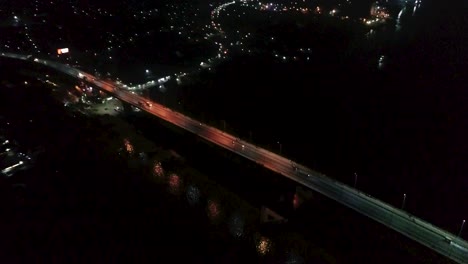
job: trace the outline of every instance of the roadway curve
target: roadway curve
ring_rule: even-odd
[[[468,264],[468,243],[464,240],[421,219],[415,217],[397,208],[319,173],[279,155],[237,138],[220,130],[200,122],[155,102],[151,102],[153,106],[146,106],[140,102],[149,100],[142,97],[121,89],[119,84],[101,80],[92,75],[66,65],[41,59],[33,59],[33,61],[56,69],[61,72],[77,78],[86,77],[88,81],[99,87],[104,91],[121,100],[170,123],[193,133],[210,142],[242,156],[303,185],[332,199],[397,231],[406,236],[459,263]],[[1,56],[24,60],[32,60],[31,56],[8,53],[4,52]]]

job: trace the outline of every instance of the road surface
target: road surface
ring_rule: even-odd
[[[87,80],[117,98],[138,108],[199,136],[206,140],[255,162],[268,169],[291,179],[336,201],[391,228],[449,258],[459,263],[468,264],[468,243],[462,239],[423,220],[413,216],[401,210],[315,171],[279,155],[239,139],[216,128],[207,125],[142,97],[127,91],[120,89],[118,85],[109,81],[103,81],[92,75],[66,65],[46,60],[29,58],[25,55],[6,53],[1,53],[2,56],[26,60],[31,60],[49,66],[74,77],[82,79],[84,75]]]

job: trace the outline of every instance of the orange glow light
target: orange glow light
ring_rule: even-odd
[[[159,177],[163,177],[164,175],[164,171],[162,167],[162,164],[159,162],[157,162],[154,166],[154,174]]]
[[[217,203],[211,200],[208,203],[208,211],[209,217],[213,220],[215,220],[219,215],[219,209]]]
[[[257,251],[262,255],[263,255],[267,254],[270,250],[271,246],[271,242],[268,238],[262,237],[257,245]]]
[[[124,139],[124,143],[126,151],[130,154],[132,154],[134,150],[132,145],[128,139]]]

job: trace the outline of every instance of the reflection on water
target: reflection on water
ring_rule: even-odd
[[[124,140],[124,147],[127,153],[129,154],[133,154],[134,150],[133,146],[130,141],[126,138]]]
[[[262,236],[258,241],[257,246],[257,252],[261,255],[266,255],[271,249],[272,244],[271,240],[267,238]]]
[[[187,187],[187,191],[186,195],[188,203],[193,206],[198,204],[200,200],[200,193],[199,189],[195,186],[192,185]]]
[[[180,194],[180,191],[181,181],[179,176],[173,173],[169,176],[169,181],[168,183],[169,187],[169,191],[171,194],[178,195]]]
[[[305,263],[304,259],[298,254],[295,252],[293,251],[291,251],[287,253],[287,259],[285,263],[288,264],[298,264]]]
[[[232,235],[237,238],[239,238],[243,236],[244,228],[244,224],[245,226],[244,220],[241,214],[237,212],[235,212],[231,217],[229,223],[229,230]]]
[[[161,161],[155,160],[152,164],[152,173],[155,179],[166,186],[168,192],[176,196],[185,195],[188,204],[192,206],[199,205],[206,201],[204,209],[211,224],[223,226],[226,228],[225,232],[229,232],[233,238],[239,239],[244,238],[253,238],[255,249],[259,255],[264,256],[268,254],[274,254],[272,249],[274,244],[272,240],[258,233],[254,234],[247,233],[251,225],[255,223],[250,220],[248,222],[245,213],[238,207],[232,207],[233,200],[227,201],[213,197],[219,197],[216,193],[206,193],[212,197],[206,200],[205,199],[209,197],[203,197],[204,192],[203,186],[205,186],[203,182],[193,182],[193,180],[185,179],[183,174],[170,173],[166,173]],[[287,255],[283,255],[287,263],[304,263],[303,258],[295,252],[287,251],[283,251]],[[293,204],[295,208],[300,204],[299,196],[294,195]],[[133,148],[126,138],[125,143],[127,151],[133,151]],[[171,167],[169,170],[175,169]]]
[[[157,161],[156,163],[155,161],[155,164],[153,168],[153,174],[159,178],[162,179],[164,176],[164,171],[161,163]]]
[[[219,218],[220,212],[219,204],[215,201],[211,200],[208,201],[207,209],[208,217],[211,219],[209,220],[215,221]]]
[[[411,9],[411,5],[410,3],[406,3],[399,13],[396,22],[396,30],[399,31],[401,30],[404,25],[405,27],[406,21],[407,23],[408,18],[411,14],[412,13],[408,11]]]
[[[299,207],[300,203],[299,196],[296,194],[294,194],[293,201],[293,208],[296,209]]]

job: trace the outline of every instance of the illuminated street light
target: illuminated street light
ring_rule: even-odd
[[[404,208],[406,200],[406,192],[403,196],[403,199],[401,209],[404,210]]]
[[[457,237],[460,237],[463,230],[464,224],[465,224],[465,220],[463,220],[458,234]]]

